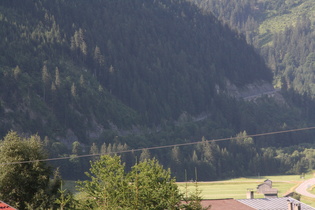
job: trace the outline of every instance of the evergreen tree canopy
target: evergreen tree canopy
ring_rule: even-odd
[[[21,137],[15,132],[9,132],[0,143],[0,190],[0,196],[2,200],[19,209],[37,209],[41,208],[46,209],[52,206],[54,197],[57,193],[60,182],[50,182],[51,169],[46,162],[37,161],[47,158],[46,152],[44,151],[42,143],[39,136],[35,135],[28,138]]]
[[[98,160],[91,164],[90,172],[86,174],[92,179],[83,182],[79,182],[80,188],[79,186],[80,191],[87,194],[87,198],[84,204],[86,207],[104,209],[117,209],[121,208],[126,209],[174,209],[179,205],[181,197],[174,178],[171,177],[169,170],[165,170],[158,162],[155,158],[151,160],[147,159],[139,164],[134,165],[129,173],[125,173],[125,165],[122,164],[119,156],[112,156],[104,155]]]
[[[141,0],[96,1],[74,0],[65,1],[57,0],[16,1],[4,0],[0,2],[0,47],[7,50],[0,52],[0,89],[0,97],[5,108],[14,110],[13,117],[6,113],[0,113],[1,117],[11,119],[0,132],[6,133],[6,127],[17,123],[23,130],[44,135],[65,135],[67,129],[71,130],[80,141],[88,140],[96,127],[110,129],[114,126],[121,128],[129,128],[133,125],[157,125],[164,121],[175,121],[185,112],[195,116],[207,112],[212,112],[217,98],[218,90],[225,90],[227,81],[240,87],[255,81],[271,81],[272,75],[260,57],[251,46],[247,45],[244,37],[223,25],[212,15],[203,15],[196,6],[185,1],[176,0],[172,1],[164,0],[151,1]],[[56,134],[53,130],[62,130]],[[25,108],[19,109],[22,103]]]

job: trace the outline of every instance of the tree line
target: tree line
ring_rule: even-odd
[[[1,200],[21,210],[28,209],[115,209],[197,209],[203,209],[200,203],[201,195],[194,193],[185,197],[179,190],[175,182],[175,178],[171,176],[170,170],[165,170],[156,159],[145,159],[134,165],[129,173],[125,171],[125,164],[121,162],[120,157],[115,155],[112,156],[108,155],[101,156],[98,160],[91,161],[91,167],[86,174],[89,179],[77,182],[77,186],[80,193],[82,193],[84,198],[76,199],[69,191],[62,189],[62,180],[57,168],[52,176],[52,167],[46,162],[41,160],[47,158],[43,142],[37,134],[30,137],[21,137],[16,132],[10,131],[0,143],[1,158],[0,183],[0,192]]]
[[[114,155],[120,155],[121,161],[125,164],[127,172],[139,161],[141,162],[147,159],[156,158],[164,166],[171,169],[172,175],[176,177],[177,181],[182,181],[195,180],[195,170],[198,170],[198,179],[203,181],[216,180],[246,176],[251,176],[277,174],[297,174],[306,173],[314,169],[313,163],[314,159],[312,145],[312,131],[297,133],[299,134],[278,134],[276,138],[270,136],[253,138],[248,136],[246,130],[227,141],[218,142],[207,140],[204,136],[198,143],[188,146],[175,146],[170,148],[158,149],[137,149],[135,152],[130,145],[118,143],[108,144],[104,143],[101,145],[94,143],[90,146],[86,147],[78,142],[73,142],[71,151],[60,143],[49,143],[47,149],[50,153],[52,158],[62,157],[70,157],[66,160],[54,161],[53,165],[60,168],[60,172],[64,178],[73,180],[84,179],[85,176],[83,172],[88,170],[90,160],[98,160],[101,154]],[[310,138],[309,143],[299,144],[292,146],[289,142],[286,147],[276,141],[287,140],[289,136],[297,138]],[[281,146],[268,146],[258,147],[262,143],[270,145],[278,143]],[[80,158],[89,154],[93,157]]]
[[[315,151],[310,144],[280,148],[271,147],[259,149],[254,147],[254,140],[243,131],[228,143],[212,142],[204,139],[192,148],[192,153],[189,157],[181,152],[185,148],[173,147],[169,152],[169,156],[164,153],[165,159],[160,154],[144,149],[139,156],[127,157],[119,154],[118,146],[124,151],[123,145],[103,145],[104,155],[93,156],[85,169],[85,178],[77,183],[78,191],[82,193],[81,197],[74,196],[62,187],[62,176],[59,170],[44,160],[48,157],[47,148],[47,138],[43,140],[36,134],[26,138],[11,130],[0,142],[1,159],[0,182],[0,195],[2,200],[19,209],[113,209],[117,208],[130,209],[138,208],[145,209],[203,209],[200,205],[200,197],[197,188],[195,194],[180,193],[175,181],[185,177],[186,181],[209,180],[219,177],[222,179],[247,175],[260,176],[271,174],[303,174],[313,170],[315,166]],[[72,147],[73,152],[72,159],[79,158],[78,154],[84,154],[77,142]],[[98,152],[94,144],[89,153]],[[127,160],[131,158],[136,158],[132,164]],[[187,168],[184,172],[180,173],[183,167]],[[72,173],[78,173],[71,167]],[[167,160],[168,164],[162,162]],[[77,162],[82,162],[83,158]]]

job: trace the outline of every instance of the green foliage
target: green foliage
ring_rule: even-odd
[[[301,195],[297,193],[294,192],[292,196],[292,198],[293,198],[300,201],[301,197]]]
[[[72,209],[76,209],[75,201],[73,195],[66,190],[62,190],[60,188],[58,193],[61,195],[55,200],[55,204],[57,204],[59,208],[57,208],[61,210]]]
[[[163,167],[156,159],[145,159],[144,161],[139,163],[132,167],[131,171],[128,175],[128,179],[133,183],[131,187],[133,192],[134,200],[134,206],[138,209],[175,209],[176,205],[178,205],[181,198],[179,192],[175,183],[175,178],[172,179],[170,169],[166,170]]]
[[[314,65],[313,53],[314,45],[314,18],[311,13],[315,7],[314,1],[310,0],[282,0],[276,1],[270,0],[260,1],[256,0],[248,1],[241,1],[233,0],[229,1],[203,0],[190,0],[207,12],[211,12],[221,20],[228,23],[230,27],[236,29],[246,36],[246,41],[250,44],[254,45],[260,52],[274,73],[274,83],[277,87],[287,89],[291,88],[301,94],[307,94],[313,98],[315,94],[314,79],[314,74],[312,70]]]
[[[211,208],[211,204],[207,207],[202,207],[201,203],[202,199],[201,194],[201,190],[199,190],[197,179],[197,170],[195,167],[195,183],[194,181],[195,188],[194,192],[190,192],[188,196],[188,185],[187,180],[186,180],[185,181],[185,195],[182,202],[181,208],[188,210],[207,210]],[[186,170],[185,172],[185,179],[186,179],[187,179],[186,174]]]
[[[127,143],[130,148],[142,148],[177,143],[185,143],[199,139],[203,136],[207,139],[224,138],[237,135],[242,130],[252,134],[301,127],[311,124],[315,116],[314,103],[309,97],[314,90],[312,69],[314,65],[312,21],[302,15],[298,24],[272,37],[268,33],[262,36],[258,29],[260,21],[268,16],[288,13],[292,7],[300,5],[302,1],[279,1],[195,0],[204,9],[203,13],[192,4],[178,0],[158,0],[154,1],[136,0],[97,1],[71,0],[66,1],[56,0],[15,1],[1,0],[0,8],[0,49],[7,49],[0,52],[0,135],[4,136],[10,128],[15,127],[26,132],[61,140],[70,137],[88,147],[95,141],[92,150],[75,147],[71,152],[60,142],[51,143],[50,151],[52,157],[62,157],[72,155],[69,162],[57,162],[63,173],[73,179],[86,168],[88,161],[77,158],[78,154],[95,153],[100,145],[104,145],[101,153],[114,153],[122,149],[117,147]],[[175,149],[171,151],[127,155],[122,158],[128,167],[134,165],[133,157],[137,156],[141,161],[155,156],[164,164],[171,167],[178,178],[184,180],[182,171],[187,168],[192,176],[193,169],[197,166],[202,180],[251,174],[282,171],[272,149],[259,150],[263,147],[282,146],[304,142],[313,142],[312,134],[294,135],[283,135],[254,139],[247,138],[243,132],[238,140],[228,143],[211,144],[204,142],[196,147]],[[267,42],[273,40],[274,46],[266,46],[262,52],[283,88],[288,106],[265,97],[253,102],[246,102],[225,96],[227,80],[239,87],[260,80],[272,81],[272,75],[262,59],[248,43],[260,47],[263,38]],[[305,161],[301,161],[293,170],[297,172],[305,170]],[[231,23],[232,28],[239,28],[237,33],[218,20]],[[295,93],[291,89],[307,94],[301,96]],[[285,163],[283,171],[290,171]],[[213,11],[214,16],[204,11]],[[256,166],[263,163],[262,169]]]
[[[1,142],[0,147],[1,156],[0,159],[1,164],[0,177],[0,195],[2,200],[20,209],[27,209],[48,208],[52,206],[54,197],[57,193],[55,189],[60,185],[60,182],[56,178],[54,183],[50,183],[51,168],[44,162],[36,161],[44,159],[47,157],[40,139],[39,136],[34,135],[29,138],[22,138],[15,132],[9,132]],[[24,163],[15,163],[18,162],[22,162],[24,161],[31,161]]]
[[[87,173],[90,179],[90,180],[79,182],[79,190],[87,194],[87,197],[83,204],[88,208],[113,209],[121,208],[128,209],[175,209],[179,202],[181,197],[174,179],[171,178],[170,171],[163,168],[156,159],[150,160],[146,160],[133,166],[131,172],[126,173],[124,164],[122,164],[119,156],[112,156],[105,155],[91,165],[90,173]]]
[[[84,204],[92,208],[102,207],[105,208],[112,209],[120,207],[122,205],[126,205],[125,201],[124,196],[126,196],[123,192],[127,189],[128,185],[125,179],[124,165],[122,165],[118,156],[111,157],[109,156],[102,156],[100,160],[95,162],[91,166],[90,173],[87,173],[88,177],[92,180],[88,181],[79,182],[80,187],[79,190],[88,194],[86,204]]]
[[[198,191],[196,195],[196,193],[191,193],[188,198],[184,198],[182,203],[181,208],[187,210],[206,210],[211,209],[211,205],[210,205],[207,207],[201,207],[203,206],[199,203],[203,200],[202,199],[199,192]]]
[[[1,38],[0,47],[8,50],[0,52],[1,68],[5,76],[1,77],[1,98],[14,112],[20,108],[15,106],[27,102],[35,101],[43,112],[37,116],[38,111],[26,103],[23,114],[38,118],[45,123],[43,127],[56,127],[64,132],[70,128],[80,141],[85,141],[96,126],[112,129],[111,124],[120,128],[129,128],[134,124],[158,125],[164,120],[176,120],[184,112],[196,115],[209,110],[210,101],[216,96],[215,84],[224,89],[225,78],[240,86],[255,80],[271,80],[271,74],[262,61],[252,48],[246,45],[244,38],[221,25],[213,16],[201,14],[197,8],[184,1],[169,1],[161,0],[152,2],[143,0],[123,1],[93,1],[88,3],[82,0],[76,1],[50,1],[38,0],[26,3],[20,0],[14,3],[5,0],[0,3],[1,18],[0,23]],[[53,129],[38,128],[39,135],[54,135]],[[38,124],[31,124],[27,121],[20,126],[24,129],[28,123],[34,132],[37,128]],[[19,115],[10,124],[21,124]],[[18,66],[21,71],[7,72],[7,68],[12,69]]]

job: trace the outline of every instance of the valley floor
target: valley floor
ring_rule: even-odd
[[[198,182],[197,184],[193,182],[178,182],[179,187],[182,193],[186,193],[188,194],[196,191],[196,188],[200,193],[201,197],[204,199],[222,199],[227,198],[242,199],[246,199],[246,192],[250,189],[256,191],[258,185],[262,183],[267,179],[272,180],[273,184],[272,187],[278,189],[278,196],[281,197],[290,192],[295,191],[302,194],[301,201],[311,206],[315,207],[315,195],[307,191],[306,190],[315,185],[315,179],[313,174],[306,174],[304,178],[298,175],[269,176],[257,177],[240,178],[227,180],[206,182]],[[303,191],[309,193],[305,194],[298,190],[300,185],[305,185],[306,187]],[[254,198],[262,198],[265,196],[263,194],[255,193]],[[310,180],[310,182],[307,181]]]

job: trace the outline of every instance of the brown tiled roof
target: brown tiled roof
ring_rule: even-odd
[[[210,210],[251,210],[255,209],[233,199],[218,199],[212,200],[208,199],[210,200],[202,200],[201,203],[202,207],[208,207],[210,204],[211,206]]]

